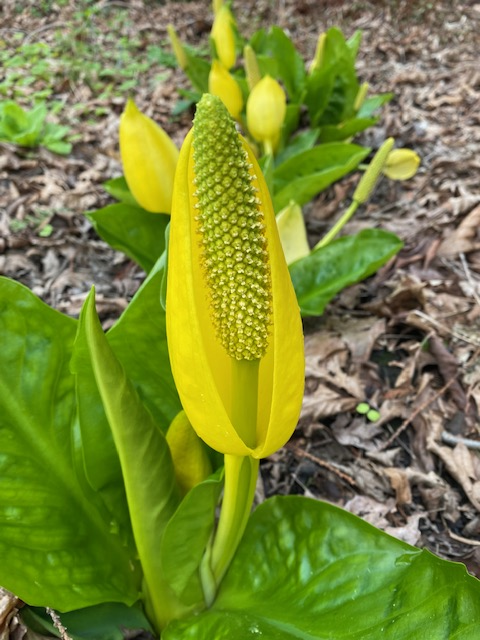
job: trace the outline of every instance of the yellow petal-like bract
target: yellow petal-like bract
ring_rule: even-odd
[[[121,117],[120,122],[119,136],[121,157],[125,176],[128,186],[136,201],[147,211],[158,213],[170,213],[171,209],[174,176],[179,154],[177,147],[165,132],[151,119],[139,111],[132,100],[128,100],[126,107]]]
[[[205,447],[193,429],[185,413],[182,410],[174,419],[170,425],[166,435],[167,442],[169,446],[175,471],[175,475],[182,494],[186,494],[189,490],[207,478],[212,472],[212,467],[205,450]]]
[[[394,149],[389,154],[383,169],[383,173],[389,178],[395,180],[406,180],[414,176],[420,163],[420,158],[417,153],[410,149]]]
[[[167,335],[173,374],[185,412],[198,435],[213,448],[223,453],[261,458],[269,455],[286,443],[296,426],[303,396],[304,362],[302,326],[298,305],[282,250],[270,196],[265,181],[252,150],[236,130],[221,101],[206,93],[198,104],[194,126],[182,146],[175,180],[170,233],[167,296]],[[254,445],[247,446],[232,423],[232,408],[235,391],[232,380],[232,372],[238,358],[242,358],[247,343],[252,345],[252,353],[258,363],[257,407]],[[230,343],[227,335],[230,325],[232,334]]]
[[[310,250],[307,238],[305,223],[301,207],[293,201],[278,213],[276,217],[279,233],[287,264],[289,265],[298,260],[310,254]]]
[[[267,75],[263,78],[255,85],[250,94],[247,101],[247,122],[248,130],[254,139],[265,144],[275,150],[279,142],[281,129],[286,115],[286,96],[284,90],[276,80]]]
[[[214,22],[212,27],[211,36],[215,44],[216,51],[219,59],[224,67],[228,70],[234,66],[236,59],[234,26],[234,19],[227,5],[222,5],[215,14]]]
[[[243,97],[241,89],[237,82],[224,66],[218,60],[214,60],[210,72],[208,81],[209,93],[219,97],[227,108],[231,116],[236,120],[238,120],[243,107]]]

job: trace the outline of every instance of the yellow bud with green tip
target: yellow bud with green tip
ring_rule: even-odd
[[[188,62],[186,54],[182,44],[172,24],[168,24],[167,27],[167,31],[170,41],[174,55],[179,66],[183,70],[185,70],[188,64]]]
[[[353,195],[353,200],[361,205],[366,202],[372,193],[383,170],[388,156],[392,149],[394,144],[394,138],[387,138],[377,151],[361,178]]]
[[[235,120],[239,120],[240,115],[243,107],[243,95],[240,87],[234,78],[222,64],[221,62],[214,60],[209,74],[208,85],[210,93],[220,98],[230,114]]]
[[[354,101],[354,111],[357,113],[363,104],[367,95],[369,88],[369,82],[364,82],[360,86]]]
[[[174,466],[176,479],[182,494],[186,494],[189,490],[207,478],[212,472],[211,464],[205,450],[205,446],[194,431],[184,411],[181,411],[174,419],[170,425],[166,435],[166,439],[169,446]]]
[[[177,147],[165,132],[152,119],[140,112],[133,101],[129,99],[120,120],[119,135],[121,157],[125,178],[132,194],[139,205],[148,211],[158,213],[170,213],[172,198],[174,176],[179,154]]]
[[[310,254],[310,250],[308,242],[304,219],[301,207],[296,202],[292,201],[287,206],[278,213],[276,218],[280,237],[285,256],[286,261],[288,265]]]
[[[248,43],[244,48],[244,63],[246,76],[249,89],[251,91],[261,79],[261,75],[257,59],[255,52],[251,46]]]
[[[309,74],[313,73],[316,69],[320,68],[323,62],[323,58],[326,39],[326,33],[321,33],[318,38],[317,41],[315,54],[309,68]]]
[[[246,114],[247,112],[247,125],[250,133],[255,140],[264,144],[267,152],[274,152],[279,144],[281,130],[286,114],[286,96],[284,91],[280,84],[271,76],[267,75],[258,82],[251,91],[247,101]]]
[[[223,453],[238,456],[266,457],[285,444],[296,426],[303,396],[304,364],[302,326],[298,306],[281,245],[269,192],[252,150],[236,130],[234,123],[218,98],[205,93],[198,105],[193,129],[187,136],[181,150],[175,181],[170,232],[167,297],[167,335],[173,375],[185,411],[198,435],[213,448]],[[234,417],[240,413],[239,402],[254,408],[253,424],[248,425],[248,434],[240,428]],[[238,399],[238,387],[249,388],[249,393]]]
[[[220,61],[227,70],[234,66],[236,59],[234,24],[234,19],[227,5],[222,5],[216,12],[211,32],[211,37],[215,44],[216,52]]]
[[[414,176],[416,173],[420,163],[420,158],[417,153],[410,149],[394,149],[389,153],[383,168],[383,173],[389,178],[395,180],[406,180]]]

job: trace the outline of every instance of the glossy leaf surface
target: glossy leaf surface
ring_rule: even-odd
[[[120,202],[86,214],[100,237],[115,249],[122,251],[136,262],[148,273],[165,249],[165,230],[169,220],[169,216],[150,213],[139,207]]]
[[[323,145],[302,152],[291,157],[276,168],[274,174],[274,207],[276,212],[286,207],[292,199],[300,205],[305,204],[331,184],[357,167],[360,162],[368,155],[370,149],[356,145],[337,142]]]
[[[310,255],[291,264],[289,268],[300,308],[303,316],[320,315],[329,301],[341,290],[371,275],[401,249],[403,244],[399,238],[393,234],[379,229],[366,229],[355,235],[341,237],[322,248],[314,251]]]
[[[49,308],[22,285],[0,277],[0,442],[0,583],[31,604],[69,610],[109,601],[121,601],[131,605],[138,597],[138,580],[133,569],[135,564],[120,536],[111,526],[111,517],[101,501],[89,487],[83,472],[83,456],[75,419],[75,381],[68,368],[77,322]]]
[[[480,621],[480,582],[467,573],[464,566],[442,560],[425,551],[421,551],[385,534],[355,516],[332,505],[301,497],[276,497],[264,503],[254,512],[242,542],[211,609],[197,616],[170,625],[161,640],[194,640],[264,638],[270,640],[361,640],[379,638],[391,640],[476,640]]]

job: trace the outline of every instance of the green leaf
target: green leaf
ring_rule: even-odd
[[[379,108],[388,102],[393,98],[394,94],[392,93],[385,93],[372,96],[365,99],[360,108],[357,114],[357,118],[368,118],[372,116]]]
[[[305,101],[309,111],[311,121],[314,126],[322,124],[337,124],[353,116],[355,99],[358,93],[359,85],[355,70],[355,58],[342,33],[339,29],[333,27],[327,31],[323,50],[322,65],[309,75],[306,82],[307,86]]]
[[[278,154],[276,158],[276,165],[278,166],[293,156],[310,149],[314,146],[318,139],[319,133],[319,129],[307,129],[307,130],[298,134],[291,140],[288,143]]]
[[[161,640],[194,640],[264,638],[270,640],[361,640],[381,638],[387,640],[476,640],[480,623],[480,582],[467,573],[464,566],[439,559],[427,551],[421,551],[385,534],[357,517],[330,504],[296,496],[274,498],[265,502],[254,512],[233,562],[221,586],[217,599],[207,612],[169,624]]]
[[[289,266],[290,273],[297,297],[298,302],[303,316],[321,315],[327,303],[340,291],[374,273],[402,248],[403,243],[395,234],[378,229],[366,229],[355,235],[342,237],[333,241],[324,247],[314,251],[308,256],[297,261]]]
[[[68,631],[68,636],[75,640],[124,640],[126,630],[151,630],[150,625],[139,603],[131,607],[118,603],[106,603],[96,606],[74,611],[60,615],[61,621]],[[21,616],[22,620],[29,628],[48,631],[53,634],[57,633],[52,623],[51,617],[42,608],[22,608]]]
[[[338,124],[339,125],[326,125],[321,127],[320,134],[320,140],[322,143],[326,143],[344,140],[351,137],[373,125],[378,121],[378,117],[366,118],[362,118],[354,117]]]
[[[303,58],[296,50],[292,42],[280,27],[273,26],[267,34],[264,30],[257,32],[251,40],[251,46],[259,55],[259,62],[263,73],[262,60],[263,56],[267,56],[274,59],[276,71],[275,77],[282,80],[291,102],[299,102],[302,93],[305,85],[306,75]],[[269,71],[273,71],[272,67]]]
[[[120,460],[135,540],[147,587],[145,595],[149,598],[154,616],[162,612],[168,616],[170,604],[168,587],[163,576],[158,547],[165,526],[179,504],[179,495],[168,445],[162,433],[141,401],[135,388],[125,374],[124,369],[112,350],[102,329],[95,310],[94,290],[86,299],[80,318],[79,333],[83,332],[87,343],[97,386],[101,396]]]
[[[301,205],[305,204],[335,181],[342,177],[357,167],[360,162],[368,155],[371,149],[352,144],[338,143],[329,143],[309,149],[289,158],[275,169],[274,176],[274,205],[275,211],[279,211],[288,205],[291,199]]]
[[[77,322],[49,308],[22,285],[0,277],[0,558],[0,583],[30,604],[70,610],[109,601],[120,601],[130,605],[138,598],[138,574],[134,571],[135,563],[117,532],[111,528],[111,518],[99,498],[89,487],[83,474],[83,458],[76,419],[74,378],[68,369]]]
[[[103,185],[104,189],[113,197],[117,200],[125,204],[139,208],[141,208],[130,191],[124,175],[107,181]]]
[[[68,142],[62,141],[56,141],[42,140],[41,143],[44,146],[50,151],[59,155],[67,155],[71,152],[72,148],[72,144]]]
[[[164,573],[172,588],[186,605],[203,604],[204,598],[198,570],[215,523],[215,512],[223,485],[223,469],[206,480],[192,488],[182,501],[177,510],[170,520],[165,530],[160,549]]]
[[[208,79],[210,71],[210,64],[205,60],[195,55],[186,49],[184,49],[187,60],[187,65],[184,71],[194,88],[201,94],[208,91]]]
[[[164,271],[163,261],[161,257],[158,262],[119,319],[108,333],[108,340],[111,347],[150,413],[159,427],[165,432],[173,419],[181,409],[180,402],[171,371],[167,344],[165,311],[159,302]]]
[[[89,212],[85,214],[91,222],[99,236],[114,248],[123,252],[136,262],[148,273],[165,249],[165,229],[169,221],[170,217],[164,214],[150,213],[141,208],[118,202],[93,212]]]

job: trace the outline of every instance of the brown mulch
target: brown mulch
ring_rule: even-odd
[[[395,136],[397,145],[413,148],[423,159],[418,175],[406,183],[382,182],[371,201],[346,228],[349,233],[374,225],[397,233],[406,243],[399,255],[369,280],[348,289],[336,298],[322,318],[306,320],[306,394],[299,427],[290,444],[262,464],[263,496],[282,493],[305,494],[337,503],[394,535],[447,558],[464,562],[472,573],[480,577],[480,430],[480,234],[480,65],[480,2],[439,0],[435,4],[402,0],[346,2],[309,0],[257,1],[233,2],[240,28],[246,34],[263,25],[277,24],[287,31],[307,59],[312,57],[318,33],[335,24],[349,37],[357,28],[363,31],[358,70],[361,81],[368,81],[372,92],[394,91],[395,99],[385,107],[380,122],[358,139],[376,148],[386,136]],[[92,283],[97,286],[99,310],[106,326],[114,322],[145,276],[139,268],[100,241],[82,214],[111,202],[101,185],[105,180],[121,174],[117,137],[118,120],[125,100],[105,100],[80,81],[66,85],[58,97],[66,101],[62,115],[82,137],[67,158],[43,150],[33,153],[0,142],[0,273],[23,282],[48,303],[66,313],[77,315]],[[121,11],[129,15],[128,29],[141,37],[141,47],[166,41],[166,23],[172,22],[183,39],[193,44],[206,43],[212,19],[203,2],[157,4],[151,1],[100,1],[106,12]],[[178,70],[163,69],[163,83],[150,82],[154,68],[141,77],[132,93],[139,107],[162,124],[179,145],[190,124],[191,113],[175,119],[170,116],[180,86],[188,86]],[[28,1],[23,13],[7,0],[0,10],[0,36],[6,43],[18,31],[33,41],[50,41],[52,23],[69,24],[74,6],[56,6],[48,17],[33,17]],[[312,245],[328,229],[351,196],[357,177],[342,180],[305,209]],[[107,110],[93,121],[75,116],[75,105],[80,101],[94,111],[100,106]],[[380,419],[372,423],[355,411],[361,401],[380,411]],[[50,237],[39,236],[39,213],[42,223],[54,226]],[[12,221],[28,223],[22,231],[12,232]]]

